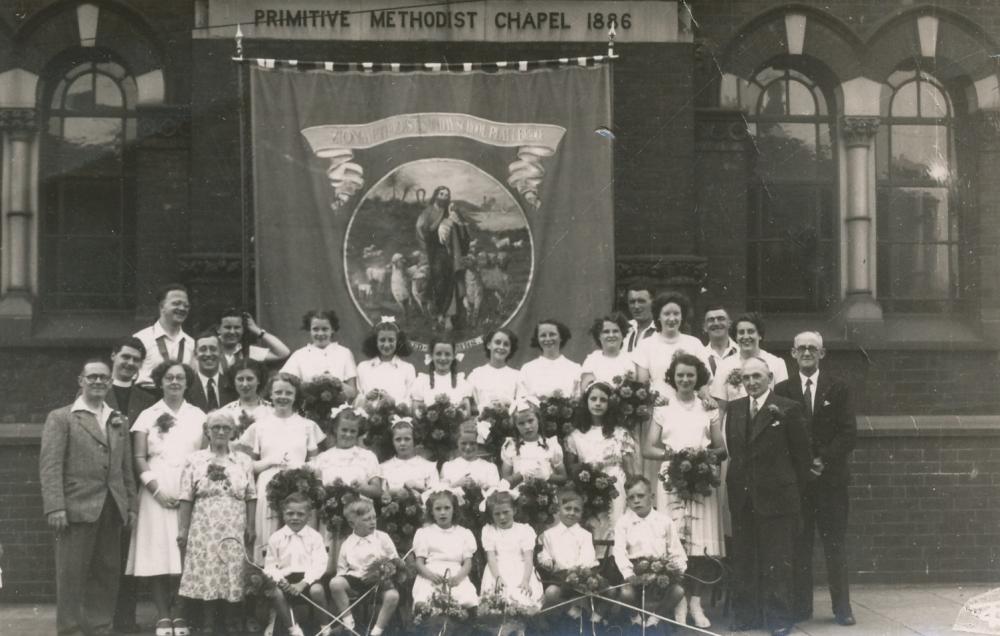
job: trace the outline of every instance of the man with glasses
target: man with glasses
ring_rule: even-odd
[[[167,359],[179,361],[191,366],[194,355],[194,340],[181,329],[190,311],[188,291],[185,286],[175,283],[164,286],[158,290],[157,297],[159,312],[158,320],[152,325],[133,334],[143,343],[147,353],[142,365],[136,382],[139,386],[155,391],[150,374],[155,367]]]
[[[54,410],[48,415],[43,430],[39,462],[43,506],[48,525],[56,531],[55,547],[57,598],[57,631],[59,635],[109,634],[119,581],[122,526],[132,526],[136,512],[135,487],[127,420],[104,402],[111,384],[111,369],[106,360],[95,360],[85,362],[78,380],[80,394],[71,405]]]
[[[856,423],[852,409],[847,385],[826,372],[820,372],[820,362],[825,356],[822,334],[806,330],[795,337],[791,353],[798,366],[798,374],[775,386],[775,393],[803,404],[811,439],[812,463],[811,471],[815,477],[807,486],[802,502],[803,512],[803,532],[797,545],[793,611],[797,621],[811,618],[813,611],[813,595],[812,560],[814,536],[818,529],[823,548],[834,617],[838,624],[848,626],[856,624],[850,603],[845,539],[848,522],[848,487],[849,479],[848,458],[855,445]]]

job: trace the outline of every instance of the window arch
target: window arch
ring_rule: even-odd
[[[938,312],[951,310],[960,296],[958,242],[960,229],[955,185],[954,108],[945,87],[928,73],[917,69],[902,69],[892,73],[882,88],[882,123],[876,141],[877,197],[877,273],[879,299],[886,311],[907,312]]]
[[[831,140],[832,121],[827,93],[814,78],[790,66],[772,65],[760,70],[751,81],[740,83],[738,101],[746,115],[757,153],[755,169],[748,187],[748,229],[747,302],[752,309],[773,312],[816,312],[828,308],[834,300],[836,266],[838,255],[835,244],[836,214],[836,171]]]
[[[42,215],[40,250],[42,307],[47,311],[126,310],[134,307],[135,236],[133,162],[129,160],[130,144],[136,137],[137,86],[134,78],[121,63],[99,50],[81,52],[69,61],[56,65],[49,75],[43,100],[45,114],[42,149]]]

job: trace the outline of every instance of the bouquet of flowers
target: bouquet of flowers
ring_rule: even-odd
[[[277,473],[268,484],[266,495],[268,504],[271,509],[279,514],[281,513],[281,504],[286,497],[294,492],[301,492],[311,500],[313,508],[317,510],[321,508],[326,497],[322,481],[318,473],[308,466],[303,466],[298,468],[287,468]]]
[[[502,582],[498,581],[497,585],[492,589],[480,595],[480,602],[476,611],[477,623],[483,628],[493,632],[506,622],[522,617],[530,616],[538,612],[536,608],[519,603],[504,592]]]
[[[575,430],[573,419],[576,406],[576,401],[564,396],[561,391],[556,390],[553,394],[543,397],[540,402],[539,410],[541,422],[541,434],[545,437],[557,436],[561,442]]]
[[[233,439],[235,440],[240,438],[245,432],[255,421],[254,416],[245,410],[241,409],[237,421],[237,427],[233,434]]]
[[[415,625],[435,626],[442,625],[449,621],[466,621],[469,617],[469,611],[461,607],[448,590],[435,590],[428,602],[415,603],[413,609],[413,621]]]
[[[641,557],[633,561],[634,575],[627,581],[634,585],[657,588],[665,591],[673,584],[681,584],[683,572],[674,569],[667,558],[661,557]]]
[[[438,462],[447,461],[457,447],[457,436],[459,427],[463,418],[461,411],[453,405],[447,395],[439,394],[432,403],[426,406],[420,414],[417,422],[419,431],[418,435],[424,447],[430,452],[432,460]]]
[[[118,410],[112,410],[111,414],[108,419],[108,426],[111,430],[118,431],[123,428],[128,429],[128,418]]]
[[[388,534],[399,551],[404,554],[410,550],[414,534],[423,524],[424,509],[418,497],[408,489],[404,489],[399,495],[393,496],[388,493],[383,494],[379,502],[381,508],[377,521],[377,527]]]
[[[562,585],[566,586],[580,594],[597,594],[607,586],[607,581],[595,569],[580,566],[563,570],[556,571],[554,575]]]
[[[553,523],[555,514],[558,510],[557,486],[547,481],[534,478],[528,478],[518,487],[519,495],[516,501],[515,520],[531,525],[537,533],[541,533]]]
[[[357,489],[338,479],[324,488],[324,499],[319,509],[320,519],[324,521],[331,534],[336,534],[342,529],[347,527],[347,521],[344,513],[347,505],[359,499],[360,495]]]
[[[175,418],[169,413],[163,413],[155,420],[155,425],[158,430],[161,437],[165,435],[176,423]]]
[[[409,408],[403,404],[396,404],[392,398],[382,390],[374,389],[366,394],[363,407],[368,414],[368,418],[363,441],[365,447],[375,452],[380,462],[385,461],[394,456],[394,448],[392,442],[391,427],[394,416],[409,416]]]
[[[652,414],[653,409],[659,399],[659,393],[651,389],[649,383],[642,383],[628,376],[615,376],[613,380],[613,394],[610,399],[616,406],[620,415],[619,424],[630,431],[637,431],[642,424],[648,421]]]
[[[582,496],[584,500],[583,513],[583,520],[594,519],[610,510],[612,500],[619,495],[616,485],[617,478],[610,475],[591,464],[582,464],[580,468],[572,478],[572,482],[575,488]]]
[[[379,586],[385,589],[401,588],[410,580],[411,574],[404,561],[399,558],[382,557],[371,563],[366,572],[365,580],[372,581],[377,581]]]
[[[244,585],[245,595],[263,597],[270,593],[276,586],[276,582],[269,576],[262,571],[256,568],[247,566],[244,571]]]
[[[484,445],[489,459],[495,462],[499,461],[501,449],[506,439],[514,437],[515,431],[508,405],[496,402],[484,408],[479,415],[477,426],[478,437]]]
[[[463,495],[463,499],[456,514],[456,519],[459,524],[469,529],[476,538],[480,536],[483,525],[489,521],[485,517],[485,513],[480,513],[480,506],[484,499],[484,494],[482,490],[478,485],[462,486]]]
[[[213,463],[209,463],[206,470],[206,476],[209,481],[225,482],[222,488],[229,488],[231,484],[224,466]]]
[[[720,462],[717,454],[707,449],[684,448],[673,453],[661,469],[659,477],[667,491],[675,493],[683,500],[693,500],[701,496],[711,495],[712,489],[721,485],[721,473]]]
[[[343,384],[340,379],[327,375],[323,375],[303,384],[301,390],[303,398],[301,412],[303,416],[316,422],[326,434],[332,435],[332,419],[330,415],[332,409],[342,404],[346,401]]]

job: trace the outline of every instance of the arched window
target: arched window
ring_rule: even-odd
[[[828,308],[836,295],[834,283],[838,256],[835,246],[836,212],[836,172],[831,141],[831,117],[826,95],[818,83],[805,74],[792,68],[771,66],[760,71],[753,80],[740,85],[739,103],[746,114],[756,150],[756,164],[748,190],[748,225],[747,304],[752,309],[773,312],[815,312]]]
[[[122,65],[98,51],[87,51],[86,56],[58,65],[50,75],[44,102],[47,107],[42,150],[42,178],[41,189],[43,214],[40,247],[42,308],[50,311],[125,310],[134,307],[135,236],[132,163],[129,159],[130,142],[136,138],[135,106],[137,93],[136,82]]]
[[[944,87],[928,73],[916,70],[900,70],[893,73],[883,87],[882,104],[883,120],[876,140],[877,192],[877,274],[879,300],[885,310],[900,312],[939,312],[951,309],[959,297],[958,244],[959,226],[954,185],[956,172],[953,143],[953,107]]]

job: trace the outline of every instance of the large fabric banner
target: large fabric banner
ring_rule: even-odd
[[[310,308],[335,310],[340,318],[339,342],[355,350],[381,316],[394,316],[421,351],[435,334],[454,340],[466,352],[465,369],[482,364],[481,337],[485,330],[506,325],[522,338],[520,362],[534,356],[526,341],[536,320],[557,317],[576,334],[564,351],[579,362],[594,346],[586,332],[592,319],[612,307],[614,274],[611,140],[599,132],[610,127],[610,72],[603,66],[541,69],[536,71],[372,73],[254,67],[251,75],[258,301],[261,320],[294,347],[306,343],[306,333],[299,331],[301,315]]]

